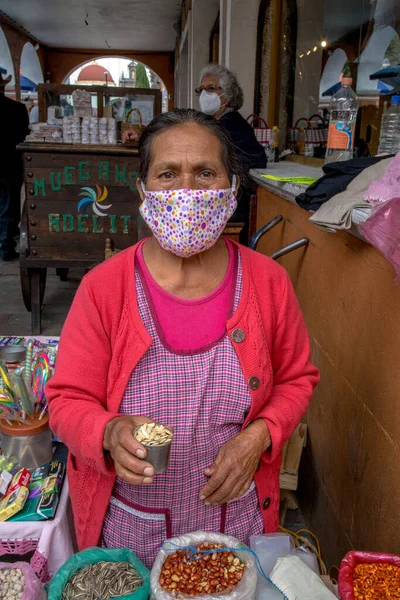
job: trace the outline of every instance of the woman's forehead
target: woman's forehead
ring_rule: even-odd
[[[197,162],[208,158],[214,161],[222,161],[221,152],[221,143],[217,136],[206,128],[194,123],[185,123],[187,124],[177,125],[161,133],[154,139],[151,150],[151,163],[157,163],[173,157]]]
[[[206,86],[212,84],[219,85],[219,78],[215,75],[205,75],[202,79],[201,84],[202,86]]]

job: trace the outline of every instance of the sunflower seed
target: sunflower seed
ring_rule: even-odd
[[[132,593],[142,585],[142,580],[134,568],[127,562],[116,563],[103,561],[80,569],[70,578],[65,587],[62,596],[62,600],[107,600]]]
[[[161,446],[166,444],[170,442],[173,438],[173,432],[169,429],[160,424],[152,423],[144,424],[137,429],[134,434],[135,439],[141,443],[147,446]]]

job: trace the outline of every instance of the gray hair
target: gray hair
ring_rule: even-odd
[[[206,129],[216,137],[221,144],[222,160],[231,181],[234,175],[238,176],[242,182],[246,180],[246,176],[238,162],[235,147],[229,134],[216,118],[192,109],[175,109],[166,113],[162,113],[153,119],[150,123],[144,130],[140,138],[139,145],[139,176],[142,181],[146,182],[150,165],[152,144],[154,140],[157,136],[173,127],[188,123],[194,123]]]
[[[203,68],[200,73],[200,83],[205,76],[214,76],[218,78],[220,87],[222,88],[223,95],[229,103],[229,106],[234,110],[238,110],[242,107],[244,99],[243,91],[239,83],[236,74],[221,65],[210,63]]]

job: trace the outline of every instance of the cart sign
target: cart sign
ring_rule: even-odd
[[[55,170],[47,171],[45,175],[40,177],[35,176],[33,180],[33,195],[38,198],[50,198],[57,201],[57,195],[64,198],[67,194],[69,200],[72,194],[76,193],[76,201],[74,213],[68,201],[69,212],[48,212],[48,228],[50,233],[74,233],[85,234],[89,233],[100,234],[129,234],[132,215],[128,214],[119,214],[113,211],[113,195],[122,187],[136,195],[137,191],[136,182],[139,172],[129,170],[126,165],[111,163],[107,161],[100,161],[92,164],[88,161],[80,161],[75,165],[67,165]],[[117,204],[121,207],[121,195]],[[125,201],[127,209],[129,204]]]

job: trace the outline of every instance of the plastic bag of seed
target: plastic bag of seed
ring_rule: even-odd
[[[47,597],[43,586],[37,577],[33,569],[29,563],[24,562],[6,563],[0,562],[0,599],[6,599],[11,598],[14,600],[45,600]]]
[[[93,583],[94,590],[90,590],[90,598],[105,600],[108,595],[106,591],[108,579],[114,578],[118,585],[124,584],[122,574],[126,572],[126,562],[130,565],[137,574],[140,581],[132,593],[123,592],[120,596],[114,594],[110,596],[115,600],[122,598],[126,600],[147,600],[149,593],[149,571],[129,549],[115,549],[91,547],[70,557],[66,563],[62,566],[51,581],[45,586],[48,594],[48,600],[63,600],[67,597],[75,598],[74,591],[71,587],[71,582],[81,587],[81,591],[91,584],[91,570],[96,579]],[[121,568],[119,573],[113,573],[106,563],[119,563]],[[102,569],[97,568],[100,563],[104,568],[104,579],[101,574]],[[86,569],[80,582],[79,573]],[[87,568],[93,566],[92,570]]]
[[[206,532],[195,532],[166,540],[162,549],[157,556],[150,577],[150,584],[153,600],[182,600],[195,597],[199,600],[255,600],[257,577],[257,570],[254,557],[251,553],[245,550],[246,546],[236,538],[222,534]],[[216,546],[222,546],[217,553],[213,551]]]

